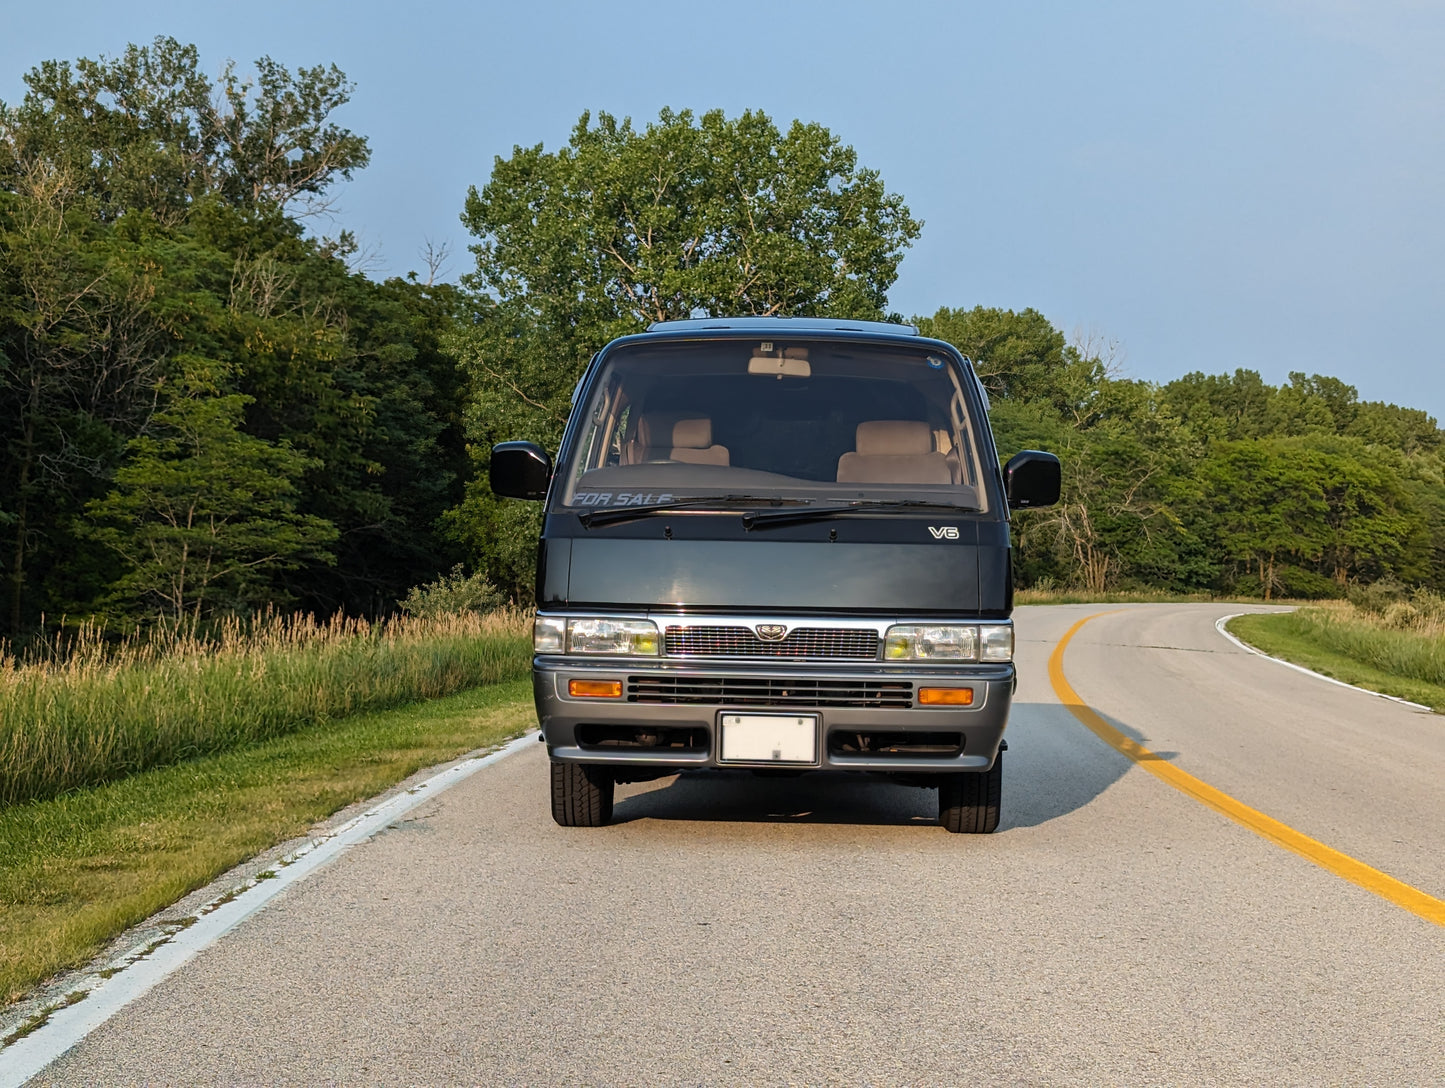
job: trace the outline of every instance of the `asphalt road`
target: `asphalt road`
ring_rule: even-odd
[[[994,836],[951,836],[935,825],[935,793],[868,780],[676,779],[622,788],[612,828],[564,831],[549,820],[542,745],[485,769],[296,887],[95,1032],[33,1083],[897,1084],[1012,1083],[1445,1084],[1445,930],[1251,833],[1143,771],[1090,734],[1057,700],[1047,674],[1047,657],[1071,623],[1106,606],[1019,609],[1020,690],[1008,736],[1002,827]],[[1085,625],[1064,654],[1066,677],[1084,700],[1118,728],[1211,786],[1431,895],[1445,899],[1445,719],[1306,677],[1233,647],[1213,629],[1227,605],[1131,606]]]

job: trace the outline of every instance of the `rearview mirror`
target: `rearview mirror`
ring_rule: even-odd
[[[797,377],[806,378],[811,376],[811,367],[807,358],[787,357],[779,357],[764,355],[753,355],[749,360],[748,373],[755,375],[774,375],[778,377]]]
[[[552,472],[552,464],[546,452],[534,443],[523,441],[510,441],[493,446],[489,470],[489,482],[494,495],[529,500],[545,499]]]
[[[1035,508],[1052,505],[1059,500],[1061,489],[1061,466],[1057,456],[1047,452],[1027,450],[1020,452],[1010,459],[1005,468],[1004,474],[1008,504],[1011,509]]]

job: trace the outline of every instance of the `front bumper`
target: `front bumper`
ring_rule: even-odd
[[[592,661],[539,654],[533,661],[534,697],[543,735],[552,759],[663,771],[749,765],[719,762],[718,731],[722,713],[796,714],[818,717],[818,760],[816,764],[794,769],[918,773],[978,772],[992,767],[1003,737],[1016,673],[1011,663],[940,666],[830,665],[796,662],[660,662],[655,659]],[[969,707],[917,705],[913,692],[924,685],[973,687],[975,700]],[[621,698],[575,698],[567,695],[569,680],[620,680],[623,691]],[[630,729],[675,740],[670,747],[615,746]],[[948,746],[908,743],[943,737],[957,738],[956,750],[920,752]],[[887,751],[869,747],[879,736],[895,739]]]

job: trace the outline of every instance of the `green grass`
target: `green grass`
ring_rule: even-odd
[[[351,619],[319,625],[308,618],[267,618],[249,627],[231,626],[212,639],[159,638],[110,646],[92,632],[58,659],[22,664],[0,655],[0,806],[43,798],[346,717],[523,676],[532,656],[526,617],[518,613],[396,620],[374,625]]]
[[[1347,606],[1305,608],[1288,613],[1242,615],[1228,622],[1228,629],[1243,641],[1264,652],[1347,683],[1429,706],[1439,713],[1445,713],[1445,638],[1426,632],[1383,628]]]
[[[0,1002],[8,1004],[60,969],[83,964],[108,940],[257,853],[299,834],[345,805],[375,795],[417,770],[535,727],[529,681],[524,679],[470,690],[441,699],[353,717],[141,773],[116,782],[0,810]]]

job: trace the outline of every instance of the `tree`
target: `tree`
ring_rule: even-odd
[[[1167,449],[1149,446],[1127,426],[1089,430],[1067,429],[1054,448],[1066,469],[1059,504],[1021,517],[1020,551],[1028,548],[1039,535],[1068,560],[1068,580],[1093,592],[1103,592],[1124,577],[1148,566],[1169,568],[1171,538],[1183,528],[1168,499],[1178,491],[1169,474],[1173,464]]]
[[[145,418],[150,406],[149,385],[168,341],[166,325],[155,317],[158,283],[157,253],[145,238],[128,237],[95,224],[75,206],[72,180],[64,171],[37,164],[15,182],[17,192],[0,192],[0,436],[0,493],[4,493],[10,544],[0,565],[6,569],[7,625],[12,636],[19,635],[34,554],[64,534],[63,520],[112,466],[124,434]]]
[[[1213,439],[1230,440],[1262,437],[1270,433],[1269,411],[1275,392],[1256,371],[1237,369],[1233,375],[1206,375],[1201,372],[1193,372],[1166,384],[1161,390],[1164,402],[1172,413],[1176,415],[1199,436]]]
[[[292,382],[280,382],[268,392],[268,418],[286,423],[276,434],[309,454],[315,466],[300,480],[303,507],[335,523],[342,535],[335,544],[336,564],[321,569],[311,565],[282,575],[282,582],[297,599],[318,612],[343,611],[373,615],[387,612],[412,586],[452,567],[461,556],[439,536],[439,518],[460,501],[468,466],[461,427],[463,383],[454,358],[440,343],[467,314],[463,293],[450,284],[427,286],[397,277],[380,284],[344,272],[334,261],[319,269],[314,258],[306,265],[317,280],[305,289],[329,300],[343,324],[333,360],[315,364],[330,380],[324,396],[290,419],[280,410]]]
[[[87,507],[96,524],[87,532],[120,555],[127,568],[116,588],[122,599],[143,609],[158,606],[173,620],[196,619],[214,610],[242,610],[275,600],[267,576],[271,568],[294,565],[306,559],[330,559],[327,547],[336,540],[336,529],[321,518],[296,512],[296,480],[308,465],[298,452],[251,437],[240,429],[246,396],[219,392],[224,369],[205,360],[186,359],[184,377],[161,392],[165,402],[142,434],[128,442],[126,462],[115,474],[113,491]]]
[[[1354,581],[1373,581],[1397,573],[1411,537],[1419,533],[1421,518],[1399,480],[1406,470],[1400,458],[1387,450],[1369,448],[1358,440],[1332,436],[1313,436],[1284,443],[1287,449],[1293,447],[1314,470],[1314,478],[1325,506],[1326,541],[1320,558],[1321,573],[1331,578],[1341,590]]]
[[[887,193],[876,172],[858,168],[856,154],[820,125],[795,121],[784,136],[764,113],[749,110],[729,121],[719,109],[701,115],[665,110],[641,132],[605,113],[580,117],[567,148],[550,155],[539,145],[496,161],[492,178],[482,191],[470,190],[463,219],[476,238],[477,269],[469,282],[552,330],[579,320],[593,340],[636,330],[649,322],[690,316],[693,312],[881,317],[903,251],[920,233],[899,196]]]
[[[1056,375],[1068,365],[1066,338],[1038,311],[1028,308],[1019,312],[977,306],[969,310],[943,307],[931,316],[913,318],[922,335],[950,342],[973,362],[976,371],[992,397],[1015,400],[1050,399]]]
[[[970,310],[941,307],[933,316],[912,318],[922,334],[950,342],[969,358],[992,399],[1019,401],[1040,401],[1078,427],[1089,427],[1098,417],[1097,394],[1113,373],[1117,345],[1095,337],[1078,338],[1071,344],[1042,314],[1030,308],[1019,312],[978,306]]]
[[[1216,443],[1203,469],[1217,513],[1216,523],[1220,546],[1227,555],[1253,568],[1266,601],[1285,587],[1280,568],[1291,560],[1302,563],[1318,563],[1328,545],[1327,505],[1320,486],[1320,466],[1305,450],[1270,439]]]
[[[465,470],[457,367],[441,342],[467,310],[459,289],[397,280],[379,285],[345,268],[350,241],[308,238],[298,217],[324,204],[329,186],[366,163],[366,141],[328,119],[350,94],[350,84],[334,66],[289,70],[263,57],[248,80],[229,64],[214,81],[201,72],[195,48],[163,38],[113,59],[44,63],[27,75],[28,92],[19,106],[0,106],[0,447],[1,619],[17,637],[43,613],[87,613],[133,564],[85,532],[87,504],[137,484],[126,471],[154,452],[131,441],[163,434],[171,423],[151,419],[159,403],[200,418],[207,397],[220,398],[209,410],[236,424],[233,439],[211,445],[251,466],[256,449],[287,450],[301,458],[284,471],[291,508],[334,527],[334,566],[315,548],[250,568],[243,595],[218,584],[212,601],[272,598],[321,612],[387,612],[408,589],[460,558],[436,531],[439,516],[462,498],[459,477]],[[209,380],[172,405],[197,358],[215,361]]]
[[[559,438],[575,383],[592,353],[615,336],[640,331],[650,322],[708,314],[824,315],[881,319],[904,250],[921,230],[898,195],[888,193],[876,172],[858,166],[856,154],[822,126],[795,121],[785,134],[762,112],[748,111],[737,117],[665,110],[641,131],[607,114],[582,114],[565,149],[517,148],[510,159],[497,158],[490,182],[469,192],[463,219],[475,237],[476,270],[464,280],[478,295],[477,322],[453,341],[470,381],[466,433],[481,470],[494,440],[527,436],[550,445]],[[513,539],[533,515],[498,505],[480,485],[452,515],[453,532],[485,560],[496,583],[522,595],[530,589],[530,556],[519,555]]]
[[[1408,455],[1424,452],[1439,452],[1445,442],[1445,431],[1441,431],[1435,419],[1422,410],[1405,408],[1380,402],[1360,402],[1353,417],[1343,433],[1359,438],[1367,443],[1393,449]]]
[[[47,61],[24,76],[29,91],[17,107],[0,106],[0,187],[42,163],[71,174],[94,213],[106,221],[140,209],[169,224],[183,220],[195,203],[210,195],[237,207],[286,209],[295,203],[324,203],[324,192],[336,178],[347,178],[370,159],[365,139],[330,122],[329,115],[349,100],[351,86],[336,66],[289,70],[265,56],[256,62],[256,82],[241,77],[229,63],[216,85],[200,71],[197,48],[160,36],[149,46],[130,45],[118,59]]]

